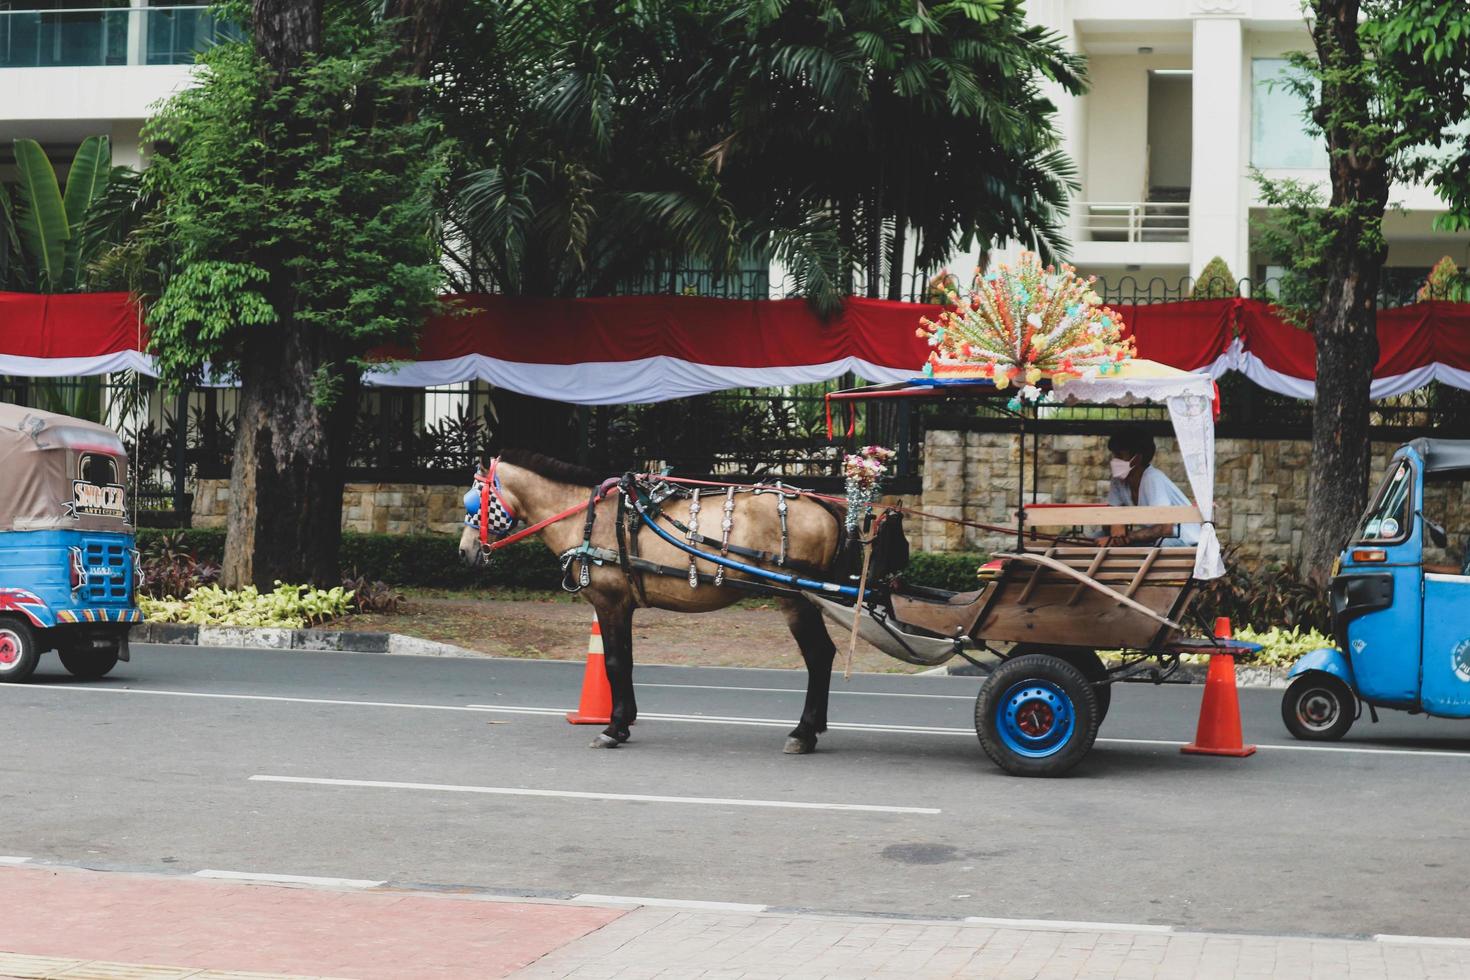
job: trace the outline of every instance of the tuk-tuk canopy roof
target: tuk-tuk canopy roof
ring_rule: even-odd
[[[126,449],[115,432],[98,423],[7,403],[0,403],[0,531],[71,529],[87,531],[119,531],[127,527],[124,485],[127,471]]]
[[[1470,471],[1470,440],[1457,440],[1421,438],[1407,443],[1424,461],[1426,474],[1441,473],[1455,471]]]

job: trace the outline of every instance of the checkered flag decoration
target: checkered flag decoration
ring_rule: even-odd
[[[483,466],[476,466],[476,481],[465,497],[466,518],[464,523],[479,528],[482,517],[480,512],[482,500],[488,500],[487,514],[483,516],[488,520],[487,531],[501,536],[508,533],[515,524],[515,520],[506,509],[498,492],[498,479],[492,474],[490,479],[494,481],[491,492],[487,495],[482,493],[482,486],[486,478]]]

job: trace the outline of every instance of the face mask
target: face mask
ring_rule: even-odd
[[[1114,458],[1110,462],[1111,472],[1114,479],[1122,480],[1127,478],[1131,473],[1133,466],[1132,461]]]

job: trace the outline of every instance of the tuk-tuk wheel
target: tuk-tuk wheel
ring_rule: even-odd
[[[97,679],[107,675],[119,661],[119,651],[115,648],[108,650],[58,650],[59,659],[66,670],[78,679]]]
[[[1282,718],[1287,729],[1295,737],[1302,740],[1329,741],[1341,739],[1353,724],[1356,714],[1356,696],[1346,683],[1335,676],[1322,671],[1310,671],[1293,680],[1282,699]]]
[[[29,625],[21,620],[7,618],[0,621],[0,683],[16,683],[24,681],[33,673],[39,658],[39,652],[33,631]]]
[[[1011,775],[1052,777],[1063,775],[1083,759],[1095,741],[1099,722],[1095,688],[1077,667],[1052,654],[1029,654],[1011,657],[993,671],[977,696],[975,719],[977,735],[988,757]]]

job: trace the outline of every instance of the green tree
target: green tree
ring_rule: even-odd
[[[240,390],[224,577],[230,585],[269,585],[274,579],[335,583],[348,441],[367,351],[386,342],[410,342],[436,299],[441,277],[435,244],[435,201],[442,175],[441,132],[413,110],[422,82],[410,74],[416,33],[402,34],[400,22],[375,22],[361,6],[261,0],[247,16],[252,41],[219,45],[204,56],[199,84],[169,99],[144,129],[155,152],[144,180],[159,209],[139,230],[148,245],[147,275],[155,280],[149,311],[152,344],[162,375],[175,386],[197,380],[205,369],[238,378]]]
[[[88,267],[109,244],[108,227],[99,208],[115,175],[128,173],[127,168],[112,168],[109,137],[93,136],[83,140],[69,165],[64,190],[57,177],[56,170],[39,143],[32,139],[15,139],[16,177],[13,184],[0,189],[0,288],[47,293],[77,292],[86,284]]]
[[[1393,183],[1400,180],[1429,179],[1451,206],[1450,226],[1460,226],[1470,213],[1470,185],[1462,127],[1468,121],[1464,65],[1470,62],[1470,8],[1454,0],[1312,0],[1306,3],[1315,51],[1292,56],[1298,72],[1293,86],[1310,104],[1309,123],[1323,135],[1329,152],[1330,198],[1315,205],[1295,194],[1297,213],[1287,224],[1305,247],[1292,257],[1299,281],[1316,291],[1308,322],[1317,342],[1317,387],[1313,413],[1313,450],[1303,568],[1308,575],[1324,575],[1365,506],[1371,455],[1368,440],[1370,378],[1377,359],[1377,299],[1387,248],[1382,226]]]
[[[1203,267],[1190,293],[1190,299],[1197,300],[1232,298],[1239,295],[1237,282],[1224,259],[1216,255]]]
[[[464,176],[453,204],[448,250],[461,283],[540,295],[600,294],[649,269],[650,255],[694,260],[723,271],[741,254],[778,258],[796,278],[797,290],[829,311],[854,291],[897,296],[908,234],[917,235],[918,267],[935,269],[957,250],[1014,238],[1051,255],[1064,251],[1061,228],[1067,194],[1075,186],[1071,162],[1059,151],[1041,81],[1052,79],[1074,93],[1083,86],[1081,62],[1045,31],[1028,25],[1016,0],[915,5],[909,0],[747,0],[562,3],[471,0],[469,29],[446,40],[436,109],[465,139]]]

